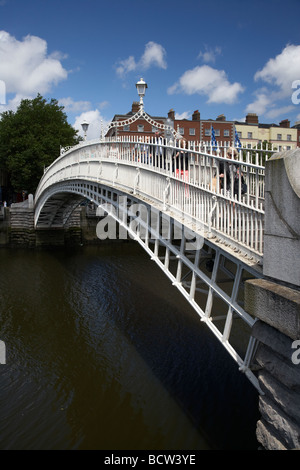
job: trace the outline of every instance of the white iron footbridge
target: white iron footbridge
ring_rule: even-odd
[[[99,221],[99,237],[126,237],[127,233],[138,242],[171,280],[218,339],[254,385],[259,389],[257,379],[250,366],[255,347],[255,342],[250,333],[255,320],[243,310],[243,286],[246,279],[262,276],[264,211],[264,165],[265,153],[254,150],[239,150],[237,158],[233,161],[226,157],[226,149],[218,148],[215,152],[207,145],[190,143],[183,149],[179,141],[123,137],[112,137],[94,141],[88,141],[62,151],[60,156],[45,171],[35,194],[35,229],[64,227],[74,209],[86,200],[93,202],[98,209]],[[223,185],[226,191],[221,188],[220,162],[224,163],[228,171]],[[241,173],[247,185],[247,192],[243,194]],[[236,178],[236,186],[233,182],[233,173]]]

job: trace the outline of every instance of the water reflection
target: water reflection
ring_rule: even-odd
[[[0,449],[201,449],[215,448],[228,449],[256,449],[255,428],[258,417],[256,392],[211,333],[159,269],[135,243],[84,247],[79,249],[42,251],[0,250],[0,278],[2,289],[0,304],[0,338],[6,342],[8,364],[0,366]]]

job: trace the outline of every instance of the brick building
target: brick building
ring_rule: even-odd
[[[234,138],[234,123],[226,121],[225,115],[218,116],[216,120],[201,120],[199,110],[194,111],[191,120],[187,119],[176,119],[175,112],[172,108],[168,113],[168,117],[160,116],[149,116],[156,122],[165,125],[171,124],[178,133],[188,141],[192,141],[196,142],[203,141],[211,141],[211,127],[213,126],[215,133],[216,140],[229,145]],[[131,121],[131,119],[139,111],[139,102],[133,102],[131,111],[124,115],[116,114],[112,121],[126,121],[125,125],[112,128],[107,132],[106,136],[122,136],[126,135],[139,136],[149,136],[154,135],[157,130],[155,123],[151,123],[141,118]]]
[[[213,127],[215,137],[216,141],[226,146],[230,146],[234,142],[235,136],[235,127],[233,121],[226,121],[226,117],[222,114],[214,120],[210,119],[206,120],[201,120],[200,135],[200,140],[204,142],[211,142],[211,132]]]
[[[222,145],[229,146],[235,142],[235,130],[243,147],[251,147],[265,141],[272,143],[280,150],[284,148],[288,150],[300,145],[300,120],[292,128],[288,119],[283,120],[278,124],[266,124],[260,123],[257,114],[253,113],[248,113],[244,122],[232,121],[227,121],[223,113],[215,119],[201,119],[199,110],[194,111],[191,119],[177,119],[173,108],[168,113],[167,117],[163,116],[150,116],[150,120],[146,120],[142,118],[132,119],[139,110],[139,102],[133,102],[131,111],[124,115],[118,114],[114,116],[113,121],[127,121],[124,125],[111,128],[106,135],[109,136],[123,136],[127,135],[138,136],[153,136],[158,129],[154,122],[165,125],[172,125],[177,132],[188,141],[211,143],[211,137],[213,127],[216,141]]]
[[[124,115],[118,114],[114,116],[112,122],[119,121],[126,121],[126,125],[110,128],[106,135],[107,136],[126,136],[124,135],[133,136],[153,136],[158,129],[155,125],[149,122],[142,118],[135,120],[131,120],[135,114],[139,111],[140,107],[139,102],[133,102],[131,111]],[[167,124],[167,118],[160,116],[151,116],[152,120],[156,122],[163,125]]]
[[[179,120],[175,118],[175,112],[172,108],[168,113],[168,117],[172,122],[175,130],[187,140],[189,141],[193,141],[200,142],[200,114],[198,110],[194,111],[192,116],[192,120],[184,119]]]

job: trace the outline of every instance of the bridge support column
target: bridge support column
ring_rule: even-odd
[[[259,368],[258,376],[260,386],[264,394],[259,397],[259,406],[261,417],[257,424],[256,438],[265,450],[281,450],[300,449],[300,149],[275,154],[266,164],[265,226],[263,270],[264,279],[248,280],[245,286],[245,310],[258,320],[253,327],[252,335],[258,340],[258,346],[253,365]]]
[[[10,244],[13,246],[18,246],[34,247],[36,242],[36,235],[34,227],[34,209],[32,205],[32,194],[31,197],[27,200],[22,203],[14,204],[10,207]]]

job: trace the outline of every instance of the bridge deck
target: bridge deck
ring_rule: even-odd
[[[120,230],[124,229],[138,241],[191,304],[202,320],[207,324],[255,386],[258,387],[256,378],[249,367],[255,344],[251,336],[251,328],[255,320],[244,311],[239,292],[245,277],[260,277],[263,253],[264,207],[264,153],[241,150],[234,161],[226,156],[224,148],[214,152],[200,145],[184,148],[177,142],[164,142],[153,139],[148,141],[111,138],[100,141],[85,143],[65,151],[45,172],[35,195],[35,227],[64,226],[74,209],[83,199],[87,199],[106,212],[118,222]],[[235,324],[241,322],[247,326],[248,344],[242,357],[230,342],[239,335],[233,333]],[[171,231],[179,224],[182,235],[180,241],[176,240]],[[221,304],[226,308],[213,310],[213,305]],[[196,248],[186,248],[189,243],[196,243]],[[247,184],[247,192],[242,191],[243,182]],[[162,229],[168,220],[167,229]]]

